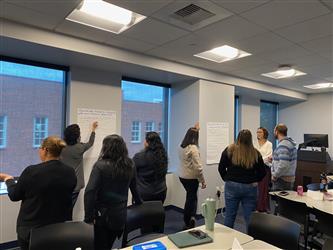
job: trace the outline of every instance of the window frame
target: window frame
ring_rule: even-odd
[[[131,143],[136,144],[141,143],[141,121],[132,121],[131,128]],[[138,140],[133,140],[133,132],[139,132],[138,133]],[[138,129],[135,131],[133,129],[133,124],[137,122],[138,124]]]
[[[40,147],[41,145],[42,140],[47,137],[48,137],[48,117],[44,116],[38,116],[33,118],[33,147],[36,148]],[[38,131],[37,127],[35,127],[39,125],[42,126],[44,125],[44,130],[42,130]],[[42,135],[40,138],[36,138],[36,133],[43,133],[44,137]],[[35,140],[40,140],[40,143],[38,144],[34,143],[37,141]],[[37,119],[40,119],[41,121],[42,122],[38,123],[37,124]],[[45,124],[42,123],[43,120],[44,122],[45,120]]]
[[[146,134],[147,132],[151,132],[155,131],[155,122],[153,121],[146,121],[145,126],[145,130]],[[148,128],[148,124],[152,126],[151,127],[149,130]]]
[[[260,115],[261,113],[261,103],[265,103],[269,104],[276,105],[276,112],[275,116],[276,122],[276,126],[279,122],[279,104],[278,102],[263,100],[262,98],[260,101]],[[277,138],[276,140],[272,140],[273,148],[274,149],[275,149],[278,143],[278,142]],[[261,114],[260,117],[260,126],[262,126],[261,121]]]
[[[240,115],[239,109],[240,109],[239,105],[240,101],[240,97],[237,95],[235,95],[234,100],[234,141],[236,141],[239,131],[239,113]]]
[[[1,115],[0,118],[0,123],[3,123],[3,129],[1,130],[0,131],[1,132],[3,133],[3,138],[0,138],[0,149],[3,149],[7,147],[7,121],[8,123],[7,118],[8,120],[7,115]],[[3,139],[3,144],[2,142]]]

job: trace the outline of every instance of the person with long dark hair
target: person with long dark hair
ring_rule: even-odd
[[[229,227],[233,228],[235,219],[236,219],[239,203],[242,204],[244,218],[247,226],[249,222],[251,213],[256,210],[257,194],[257,190],[258,182],[262,180],[266,173],[265,170],[265,166],[260,152],[254,148],[252,140],[252,135],[250,131],[246,129],[244,129],[239,132],[236,142],[230,145],[223,151],[219,165],[218,170],[222,178],[225,182],[225,206],[226,210],[224,224]]]
[[[95,132],[98,126],[98,122],[93,122],[91,126],[91,132],[90,137],[88,142],[84,143],[81,142],[81,133],[80,128],[78,124],[72,124],[66,127],[64,134],[64,139],[67,145],[62,151],[60,156],[60,160],[65,164],[73,168],[75,171],[77,178],[77,184],[74,190],[72,200],[72,206],[74,207],[78,197],[80,191],[85,185],[84,179],[83,160],[83,156],[85,152],[93,146],[95,138]]]
[[[198,146],[199,136],[199,128],[198,124],[194,127],[189,128],[181,144],[180,155],[180,169],[179,178],[186,192],[186,199],[184,209],[184,217],[185,229],[191,228],[195,227],[195,218],[197,207],[197,193],[200,182],[202,189],[206,188],[206,185],[203,173],[203,170]]]
[[[101,152],[98,160],[94,165],[86,188],[84,197],[85,213],[85,222],[94,224],[95,238],[95,250],[111,249],[116,238],[122,235],[126,220],[127,210],[128,191],[130,187],[136,205],[142,203],[136,188],[136,182],[134,165],[132,161],[128,156],[128,151],[125,142],[121,136],[114,134],[104,138]]]
[[[72,193],[76,185],[76,177],[73,169],[59,161],[59,157],[61,152],[66,145],[64,141],[59,138],[51,135],[43,140],[39,149],[39,156],[42,162],[38,164],[29,166],[24,171],[16,182],[12,176],[0,173],[0,181],[5,181],[7,186],[8,194],[11,201],[21,201],[20,211],[17,220],[17,228],[18,244],[22,250],[29,250],[30,233],[31,229],[55,223],[65,222],[72,219]]]
[[[154,132],[147,132],[144,143],[144,149],[133,157],[137,173],[137,183],[138,191],[142,199],[146,201],[159,200],[164,203],[166,196],[167,190],[166,181],[166,177],[168,165],[168,159],[166,151],[160,137],[158,133]]]

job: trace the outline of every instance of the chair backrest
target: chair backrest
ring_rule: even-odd
[[[83,222],[66,222],[60,223],[52,224],[38,228],[32,229],[30,236],[30,250],[74,250],[77,248],[84,250],[89,250],[94,249],[94,231],[93,226]]]
[[[319,191],[320,189],[320,183],[313,183],[306,185],[307,189],[308,190],[315,191]]]
[[[316,229],[325,234],[331,237],[333,237],[333,214],[327,213],[318,209],[314,208],[313,211],[313,213],[318,221],[316,227]]]
[[[152,233],[164,233],[165,212],[161,201],[146,201],[139,205],[133,205],[128,207],[127,212],[127,218],[125,227],[123,235],[122,246],[123,247],[127,246],[128,238],[127,240],[128,233],[137,229],[143,229],[145,234]]]
[[[283,249],[298,249],[298,243],[300,235],[301,229],[300,225],[288,219],[270,214],[254,212],[251,216],[250,221],[248,228],[248,234],[256,239],[261,240]]]
[[[277,195],[276,199],[278,207],[277,206],[277,211],[279,215],[289,219],[293,221],[306,226],[308,222],[309,211],[307,206],[305,203],[294,201],[278,196]]]

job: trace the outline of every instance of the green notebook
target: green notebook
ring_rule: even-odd
[[[198,245],[209,243],[213,242],[213,239],[207,235],[205,238],[201,239],[198,238],[192,235],[188,232],[181,232],[179,233],[168,235],[168,238],[179,248],[183,248]]]

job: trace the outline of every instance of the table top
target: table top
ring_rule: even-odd
[[[289,194],[285,196],[283,196],[279,195],[279,191],[275,191],[277,192],[270,192],[271,195],[277,195],[280,197],[298,202],[300,202],[304,203],[310,208],[316,208],[327,213],[333,214],[333,201],[323,200],[315,200],[310,197],[308,197],[306,192],[304,192],[302,196],[298,195],[297,192],[293,191],[287,191]]]
[[[257,240],[253,240],[253,241],[243,244],[242,247],[244,250],[247,249],[266,250],[274,249],[276,250],[281,249],[263,241]]]
[[[235,230],[215,222],[215,228],[214,232],[206,230],[204,225],[194,228],[199,229],[207,233],[214,241],[211,243],[200,245],[185,248],[188,249],[206,250],[213,249],[231,249],[233,244],[234,238],[238,238],[237,239],[241,245],[249,242],[254,239],[250,236]],[[163,237],[159,238],[149,241],[160,241],[165,245],[168,250],[173,249],[178,249],[178,247],[171,242],[166,235]],[[132,250],[132,245],[129,247],[123,249],[125,250]]]

